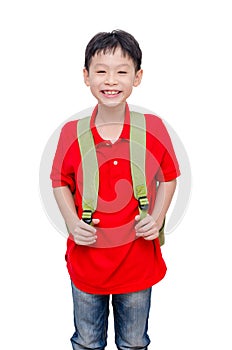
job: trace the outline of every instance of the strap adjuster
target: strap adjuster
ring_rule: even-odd
[[[92,222],[92,211],[90,210],[84,210],[82,214],[82,220],[86,223],[90,225]]]
[[[144,211],[147,211],[148,210],[149,202],[147,197],[146,196],[142,196],[138,198],[139,208]]]

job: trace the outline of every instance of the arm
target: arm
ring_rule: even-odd
[[[96,229],[92,226],[91,226],[80,220],[77,214],[73,196],[68,186],[64,186],[62,187],[58,187],[53,190],[56,201],[70,233],[72,235],[75,242],[80,245],[88,245],[92,244],[96,242]],[[99,223],[99,219],[93,219],[93,223],[95,224]]]
[[[176,187],[176,179],[168,182],[160,182],[157,192],[154,209],[151,215],[147,215],[147,217],[140,221],[138,220],[140,219],[139,215],[135,217],[135,220],[140,222],[135,226],[136,232],[137,237],[143,237],[147,240],[153,240],[159,236],[159,230],[162,226],[164,219],[172,200]]]
[[[157,223],[160,229],[162,225],[166,214],[171,203],[176,187],[176,179],[168,182],[161,182],[159,185],[156,198],[154,209],[152,213],[152,216]]]

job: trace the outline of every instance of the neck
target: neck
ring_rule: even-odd
[[[98,121],[102,121],[104,123],[120,123],[124,122],[125,114],[126,103],[122,103],[114,107],[109,107],[103,104],[99,104],[98,106],[97,119]]]

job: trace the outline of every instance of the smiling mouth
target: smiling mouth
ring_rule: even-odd
[[[117,90],[103,90],[101,91],[104,95],[111,96],[115,96],[121,93],[121,91]]]

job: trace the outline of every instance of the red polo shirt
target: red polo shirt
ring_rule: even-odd
[[[161,253],[158,239],[150,241],[135,237],[135,217],[138,213],[138,202],[134,197],[131,177],[129,149],[130,117],[128,105],[126,105],[126,112],[124,126],[119,139],[114,143],[102,139],[95,126],[95,119],[97,112],[97,106],[93,112],[91,120],[91,128],[95,143],[99,169],[99,188],[98,205],[93,217],[100,219],[100,223],[96,226],[98,239],[94,245],[88,247],[75,244],[71,237],[68,238],[66,256],[67,266],[71,279],[76,287],[88,293],[99,294],[112,294],[132,292],[148,288],[161,280],[166,272],[166,266]],[[146,171],[149,205],[149,213],[154,209],[157,181],[170,181],[176,178],[180,174],[177,162],[170,138],[165,127],[160,118],[153,115],[146,114],[146,131],[147,135],[146,144],[147,149],[146,156]],[[82,198],[81,198],[83,182],[80,152],[77,137],[77,121],[70,121],[62,129],[53,164],[51,175],[52,187],[68,186],[74,195],[78,216],[82,217]]]

